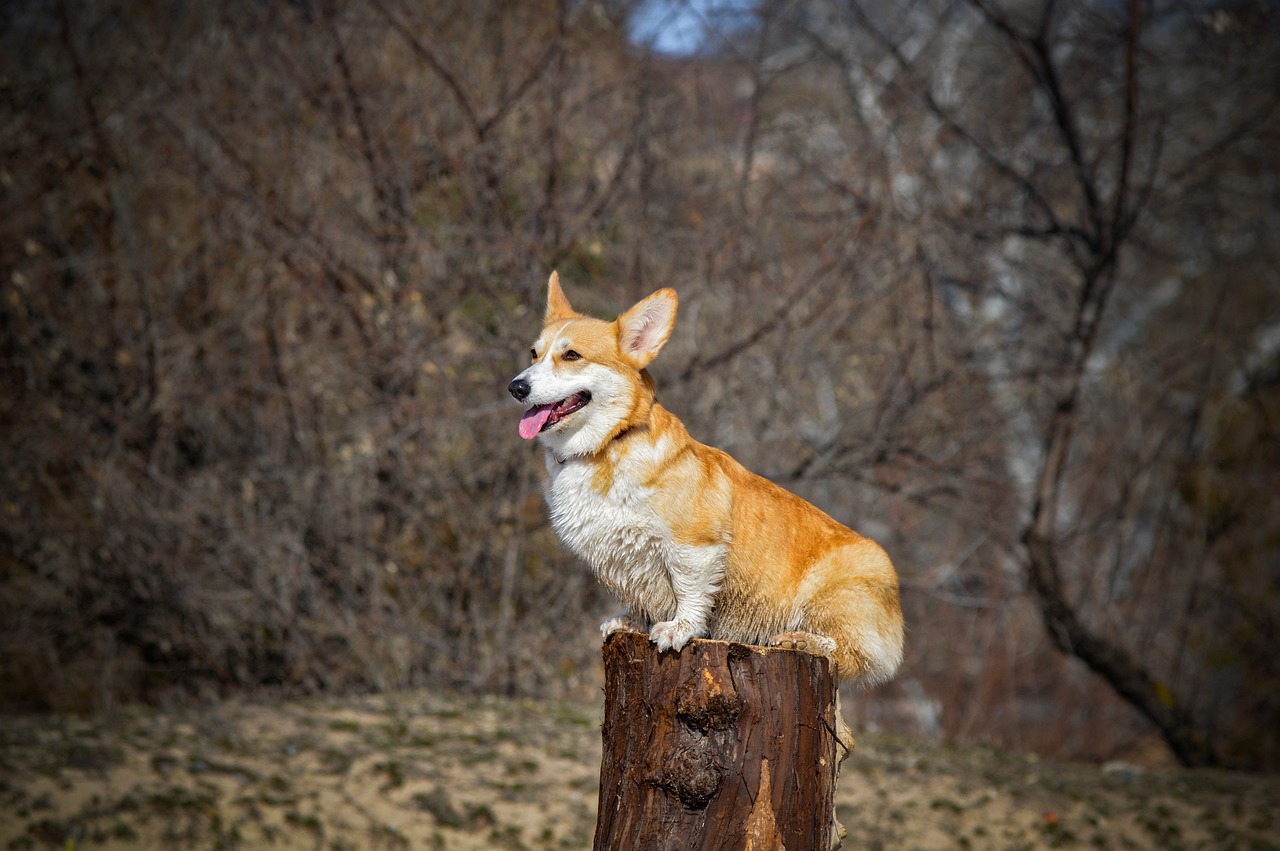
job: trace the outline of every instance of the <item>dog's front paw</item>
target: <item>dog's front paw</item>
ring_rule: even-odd
[[[670,649],[678,651],[684,647],[689,641],[706,633],[705,626],[687,620],[680,619],[672,621],[662,622],[654,625],[650,631],[650,639],[657,647],[660,652]]]
[[[646,631],[644,624],[625,614],[613,617],[603,622],[600,626],[600,630],[603,638],[608,638],[611,634],[621,631],[627,631],[643,633]]]

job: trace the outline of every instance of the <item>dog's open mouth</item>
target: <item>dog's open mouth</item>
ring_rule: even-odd
[[[536,405],[524,412],[519,425],[519,434],[526,439],[531,439],[544,430],[551,427],[566,417],[584,407],[591,399],[591,394],[587,391],[581,391],[561,401],[546,405]]]

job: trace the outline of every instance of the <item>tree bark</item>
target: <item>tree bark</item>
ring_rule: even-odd
[[[644,633],[618,632],[607,638],[603,649],[606,681],[599,811],[594,844],[595,851],[723,849],[828,849],[832,840],[837,759],[838,691],[830,660],[807,652],[697,639],[678,652],[659,653]]]

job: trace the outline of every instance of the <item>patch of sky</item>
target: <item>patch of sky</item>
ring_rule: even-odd
[[[721,51],[730,40],[755,25],[757,0],[640,0],[631,9],[628,20],[628,37],[633,44],[658,54],[672,57],[708,55]]]

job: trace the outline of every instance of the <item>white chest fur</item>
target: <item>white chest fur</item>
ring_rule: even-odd
[[[672,567],[679,569],[679,548],[672,545],[670,530],[649,504],[649,491],[624,475],[613,475],[607,489],[602,492],[596,466],[573,458],[559,464],[549,456],[548,461],[549,480],[546,492],[552,525],[563,542],[589,564],[601,582],[633,613],[655,621],[673,618],[678,603],[672,580]]]

